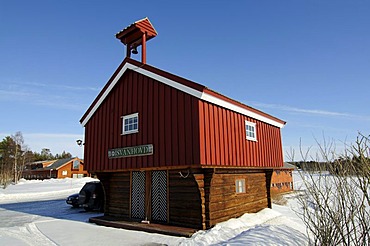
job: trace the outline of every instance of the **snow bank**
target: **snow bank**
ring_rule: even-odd
[[[0,204],[34,201],[37,200],[45,200],[64,199],[68,196],[74,193],[78,193],[85,183],[96,180],[96,179],[86,177],[88,178],[74,179],[70,178],[60,179],[31,180],[21,179],[18,184],[14,184],[10,185],[5,189],[0,189]]]
[[[289,218],[274,210],[266,208],[257,213],[248,213],[236,219],[232,219],[218,224],[211,229],[206,231],[200,231],[196,233],[188,240],[184,240],[180,245],[231,245],[303,245],[307,244],[307,239],[304,233],[299,230],[296,230],[297,223]]]

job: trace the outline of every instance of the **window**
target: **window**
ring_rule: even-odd
[[[122,134],[129,134],[138,132],[138,113],[134,113],[134,114],[123,116],[122,117],[123,121],[123,125]]]
[[[80,162],[78,160],[74,160],[73,163],[73,169],[79,169],[80,166]]]
[[[62,175],[65,176],[69,173],[66,171],[62,171]]]
[[[74,174],[73,173],[72,178],[83,178],[83,174]]]
[[[256,123],[251,122],[247,121],[245,121],[246,131],[246,139],[248,140],[257,141],[256,130]]]
[[[236,193],[244,193],[246,192],[245,185],[245,179],[238,179],[235,181],[236,189]]]

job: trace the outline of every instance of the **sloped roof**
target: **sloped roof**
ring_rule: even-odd
[[[125,58],[104,87],[100,92],[83,116],[80,120],[80,122],[84,127],[106,98],[127,70],[132,70],[172,87],[191,95],[197,98],[245,115],[280,128],[284,126],[286,122],[268,114],[246,105],[207,88],[205,86],[186,79],[164,71],[146,64],[133,60],[130,58]]]
[[[147,41],[153,38],[157,35],[157,32],[147,17],[145,18],[137,21],[122,30],[116,34],[116,38],[121,40],[122,43],[126,45],[128,44],[132,44],[137,45],[141,43],[141,39],[143,34],[146,33],[146,35]]]
[[[71,161],[79,158],[75,157],[72,157],[72,158],[59,159],[54,162],[50,165],[46,167],[44,167],[44,170],[52,170],[50,169],[56,170],[67,164]]]
[[[277,169],[292,169],[297,170],[297,166],[291,164],[287,162],[284,162],[284,165],[281,167],[274,168]]]
[[[284,162],[284,168],[298,169],[296,168],[298,167],[294,165],[287,162]]]

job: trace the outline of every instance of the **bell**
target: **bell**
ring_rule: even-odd
[[[138,54],[137,47],[136,46],[132,48],[132,54]]]

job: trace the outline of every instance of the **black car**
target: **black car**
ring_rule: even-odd
[[[72,195],[71,195],[66,199],[66,203],[71,205],[75,208],[79,207],[80,205],[78,204],[79,200],[79,194],[77,193]]]
[[[66,202],[74,207],[77,207],[82,206],[86,211],[97,210],[101,211],[102,213],[104,210],[104,193],[102,185],[99,181],[93,181],[85,184],[78,194],[74,194],[68,197],[66,201]]]

